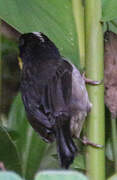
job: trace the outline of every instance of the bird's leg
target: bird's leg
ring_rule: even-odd
[[[84,79],[85,83],[93,85],[98,85],[102,83],[103,81],[104,80],[99,81],[95,81],[87,78],[85,76],[85,71],[82,75],[83,79]]]
[[[6,169],[3,163],[4,162],[0,162],[0,170],[5,171]]]
[[[103,145],[97,144],[92,142],[88,140],[86,136],[83,136],[82,140],[80,137],[79,139],[84,145],[88,145],[98,148],[103,148]]]

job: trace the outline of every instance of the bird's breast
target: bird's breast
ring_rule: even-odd
[[[86,118],[87,114],[90,110],[91,108],[91,104],[89,100],[88,94],[85,86],[85,82],[82,76],[75,66],[73,64],[72,81],[72,96],[70,106],[71,117],[71,121],[70,126],[72,134],[73,135],[78,138],[80,135],[84,122],[85,118]]]

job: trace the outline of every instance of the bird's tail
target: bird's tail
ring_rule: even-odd
[[[66,169],[68,169],[70,165],[73,161],[76,153],[77,151],[77,149],[72,139],[70,131],[70,119],[64,115],[62,115],[56,118],[56,140],[57,144],[58,154],[60,160],[61,166],[62,167]]]

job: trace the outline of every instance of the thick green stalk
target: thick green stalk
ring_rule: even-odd
[[[111,121],[112,131],[112,137],[113,151],[115,164],[115,171],[117,174],[117,131],[116,118],[111,117]]]
[[[85,16],[86,44],[86,76],[91,79],[94,80],[103,80],[104,76],[104,71],[103,50],[103,34],[101,25],[100,20],[101,22],[101,0],[86,0],[85,3]],[[105,134],[104,113],[104,87],[102,83],[101,85],[93,86],[89,85],[87,86],[90,99],[92,103],[92,109],[88,117],[88,136],[89,140],[93,142],[104,146],[105,138]],[[104,180],[105,178],[105,161],[104,148],[96,148],[89,146],[87,152],[87,169],[88,175],[90,180]]]
[[[1,46],[1,32],[0,34],[0,120],[1,118],[1,114],[2,100],[2,65],[1,52],[2,47]],[[0,29],[1,27],[1,19],[0,21]]]
[[[75,20],[76,28],[78,37],[78,41],[79,47],[78,45],[79,49],[78,50],[80,54],[80,64],[82,69],[84,68],[85,64],[85,42],[84,33],[85,35],[84,30],[84,8],[82,2],[82,0],[72,0],[73,10]]]

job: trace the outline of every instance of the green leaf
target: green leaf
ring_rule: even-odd
[[[0,161],[3,162],[6,169],[13,170],[17,172],[21,172],[21,166],[19,157],[17,151],[16,147],[14,143],[8,133],[6,129],[7,128],[1,127],[0,128]]]
[[[73,14],[72,1],[66,0],[61,0],[57,1],[53,0],[50,1],[46,0],[30,0],[26,1],[22,0],[5,0],[1,0],[0,5],[0,17],[9,24],[11,25],[21,32],[29,32],[38,31],[45,33],[51,39],[52,39],[60,50],[62,55],[70,59],[77,65],[79,65],[79,58],[78,51],[77,36],[74,18]]]
[[[117,180],[117,174],[114,174],[114,175],[107,179],[108,180]]]
[[[59,169],[60,167],[58,156],[57,154],[56,143],[52,143],[54,144],[49,145],[51,144],[48,144],[45,151],[43,155],[43,157],[40,164],[40,170],[51,169]],[[56,155],[56,159],[55,157]]]
[[[112,142],[109,138],[106,144],[106,154],[107,158],[111,161],[114,161],[113,152],[112,148],[113,150],[112,146]]]
[[[59,179],[66,180],[88,180],[87,177],[82,174],[78,172],[72,171],[67,171],[63,170],[65,171],[45,171],[44,173],[44,171],[37,174],[35,178],[35,180],[61,180]]]
[[[17,43],[14,41],[8,38],[3,35],[1,38],[2,38],[2,44],[1,48],[2,52],[2,58],[5,54],[6,55],[10,53],[14,54],[18,52]]]
[[[0,173],[0,180],[24,180],[20,178],[20,176],[13,172],[3,171],[1,172]]]
[[[116,35],[117,33],[117,20],[113,20],[115,21],[111,21],[107,24],[109,24],[109,30],[115,33]]]
[[[41,140],[39,136],[32,128],[27,120],[24,107],[22,103],[22,102],[21,98],[20,93],[15,99],[13,104],[12,105],[9,115],[9,121],[8,128],[9,128],[16,131],[18,133],[18,137],[20,137],[16,139],[16,143],[19,154],[20,154],[23,173],[23,177],[24,176],[28,179],[32,179],[34,175],[38,170],[39,169],[44,169],[46,168],[48,163],[47,162],[46,157],[48,157],[48,158],[51,157],[51,154],[49,157],[48,156],[49,152],[50,153],[48,149],[48,144]],[[43,162],[43,165],[40,164]],[[43,160],[44,159],[46,160]]]
[[[78,154],[75,159],[72,165],[71,164],[71,168],[75,169],[79,169],[84,170],[86,169],[85,164],[85,156],[81,154]]]
[[[106,21],[105,22],[117,19],[117,1],[115,0],[110,0],[112,1],[108,0],[103,0],[103,1],[102,5],[103,3],[102,11],[102,21]]]

